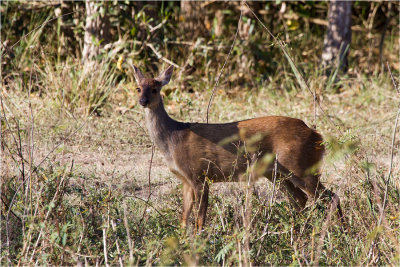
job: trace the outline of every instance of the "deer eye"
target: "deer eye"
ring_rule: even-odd
[[[140,88],[136,88],[137,92],[139,92],[140,94],[141,90]]]
[[[152,91],[153,94],[156,94],[157,92],[156,88],[155,90],[154,88]]]

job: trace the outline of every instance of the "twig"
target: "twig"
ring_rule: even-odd
[[[175,66],[177,68],[182,68],[179,65],[164,57],[154,48],[153,44],[149,43],[146,43],[147,48],[148,47],[156,54],[157,58],[162,60],[166,62],[171,65]]]
[[[248,170],[246,189],[245,201],[245,205],[243,215],[244,237],[243,236],[244,249],[243,253],[244,259],[244,266],[252,266],[249,264],[250,258],[250,240],[251,236],[250,231],[252,223],[251,217],[252,209],[252,203],[251,199],[253,194],[254,187],[254,183],[257,179],[258,174],[256,173],[255,168],[258,158],[255,153],[250,160],[250,164],[247,168]]]
[[[0,111],[0,173],[4,173],[3,170],[3,164],[2,166],[3,158],[3,129],[2,124],[3,126],[1,113]],[[0,182],[0,198],[3,199],[1,198],[3,191],[2,192],[3,182]],[[4,229],[2,228],[3,220],[3,216],[0,216],[0,229]],[[2,249],[2,243],[4,242],[0,242],[0,251],[4,251]],[[2,235],[2,231],[0,231],[0,240],[3,240]],[[9,259],[9,253],[7,255],[8,256],[7,258]],[[11,263],[12,262],[8,262],[9,266]],[[2,97],[0,94],[0,99],[2,99]],[[0,71],[0,75],[1,77],[1,73]],[[9,249],[8,248],[8,253],[9,251]]]
[[[1,191],[0,192],[0,198],[3,203],[4,204],[6,209],[10,211],[8,212],[11,212],[15,218],[17,218],[21,223],[22,221],[22,219],[18,216],[10,209],[9,210],[9,206],[6,202],[1,196],[2,196]],[[0,187],[2,185],[1,183]],[[0,245],[1,247],[1,243]]]
[[[389,181],[392,174],[393,161],[394,153],[394,148],[395,144],[396,134],[400,112],[400,102],[399,104],[396,117],[392,136],[391,150],[390,161],[390,165],[387,178],[385,181],[385,190],[381,213],[380,216],[378,223],[378,227],[381,224],[386,206],[387,200]],[[394,88],[397,90],[397,86],[393,78],[391,70],[388,62],[387,61],[387,66],[391,76]]]
[[[149,201],[151,196],[151,173],[152,165],[154,154],[155,147],[153,143],[152,146],[151,157],[150,161],[148,174],[148,178],[149,190],[148,197],[147,201]]]
[[[115,239],[116,237],[115,244],[116,244],[118,260],[121,267],[123,267],[123,261],[122,263],[121,253],[119,245],[119,239],[116,231],[117,231],[115,222],[113,221],[115,220],[111,220],[111,222],[112,228],[115,233]]]
[[[130,234],[129,226],[127,217],[126,213],[127,214],[126,204],[124,202],[123,206],[124,212],[124,225],[126,230],[126,234],[128,243],[129,251],[129,265],[132,264],[133,264],[133,244],[131,239]]]
[[[226,229],[224,221],[222,217],[222,212],[219,207],[217,202],[216,204],[215,202],[215,207],[217,208],[217,212],[219,216],[219,220],[220,219],[223,230],[224,231],[226,231]]]
[[[152,33],[160,28],[167,22],[167,18],[163,18],[165,19],[160,23],[154,27],[153,28],[150,24],[148,25],[150,29],[150,33]]]
[[[392,174],[393,160],[394,154],[394,150],[396,134],[397,130],[398,122],[400,115],[400,103],[399,103],[393,130],[391,147],[390,162],[389,169],[387,177],[385,181],[385,186],[384,197],[380,212],[380,214],[377,225],[378,228],[381,224],[384,216],[384,211],[386,207],[387,203],[387,200],[389,185],[390,178]],[[370,259],[372,252],[376,245],[376,239],[375,237],[373,241],[372,241],[368,256],[368,259]],[[388,62],[387,61],[387,66],[392,79],[393,85],[396,90],[398,90],[397,86],[392,75],[392,73]]]
[[[27,209],[28,197],[28,192],[29,194],[29,201],[30,207],[29,209],[31,213],[30,216],[32,216],[32,202],[33,204],[32,197],[32,168],[33,164],[34,142],[34,118],[31,101],[30,97],[32,86],[32,72],[33,68],[31,68],[30,73],[29,86],[29,90],[27,90],[27,93],[29,106],[31,117],[31,130],[30,135],[31,141],[31,146],[29,146],[30,150],[29,157],[29,169],[29,174],[28,179],[29,183],[26,184],[25,195],[25,199],[23,217],[22,227],[23,229],[23,233],[25,233],[25,221]],[[24,165],[23,163],[22,161],[22,165]],[[28,188],[29,185],[29,190]]]
[[[261,240],[261,243],[264,239],[265,235],[269,234],[268,233],[268,229],[271,216],[272,212],[272,206],[274,202],[275,196],[275,190],[277,177],[278,167],[278,154],[277,156],[276,154],[274,163],[273,180],[273,190],[270,202],[268,215],[267,220],[267,222],[263,230],[263,231],[262,235],[255,241]],[[261,248],[261,244],[257,252],[257,257],[259,256]]]
[[[16,266],[21,266],[21,262],[23,258],[26,259],[27,259],[29,250],[30,250],[30,246],[33,244],[31,243],[32,237],[32,232],[34,231],[32,227],[30,228],[28,228],[28,230],[27,234],[24,234],[24,242],[23,247],[20,253],[21,256],[18,262],[18,265]],[[36,218],[37,214],[38,214],[39,206],[41,202],[42,198],[41,198],[43,190],[44,189],[46,184],[43,184],[38,192],[36,199],[36,206],[33,218]]]
[[[393,164],[394,150],[396,134],[398,122],[400,114],[400,102],[398,108],[393,131],[392,139],[391,148],[390,165],[387,178],[385,182],[385,190],[381,213],[380,216],[378,223],[378,227],[380,225],[382,220],[387,201],[388,189],[389,181],[391,176]],[[397,90],[397,86],[393,78],[391,70],[388,62],[387,61],[387,66],[393,81],[393,85]]]
[[[103,236],[103,248],[105,264],[106,267],[109,267],[108,261],[107,248],[106,238],[107,232],[106,234],[107,227],[105,226],[104,225],[102,230]]]
[[[153,159],[155,147],[153,143],[152,146],[152,151],[150,161],[148,175],[148,179],[149,189],[147,199],[145,202],[148,204],[150,202],[151,194],[152,194],[151,187],[151,172]],[[146,207],[143,211],[142,217],[141,218],[140,223],[142,222],[145,216],[146,212]]]
[[[212,90],[212,91],[207,108],[206,117],[206,122],[208,125],[209,119],[209,111],[214,94],[217,86],[218,86],[220,78],[227,62],[230,56],[237,38],[237,37],[241,23],[243,11],[243,8],[241,8],[241,11],[240,16],[238,22],[237,29],[235,34],[234,39],[231,45],[228,55],[225,60],[225,61],[219,74]],[[243,3],[243,1],[241,5],[242,7]]]
[[[138,121],[133,118],[134,117],[124,116],[128,119],[134,121],[135,124],[145,133],[147,133],[147,131],[140,125]],[[147,134],[146,136],[148,136]]]
[[[141,198],[134,195],[130,195],[126,197],[132,197],[139,200],[143,202],[148,206],[155,210],[161,217],[166,218],[166,215],[165,215],[152,205],[147,201],[146,200]],[[167,224],[168,226],[172,228],[179,228],[174,225],[172,225],[168,223]]]
[[[22,179],[22,183],[20,184],[11,201],[9,207],[7,214],[6,221],[6,228],[7,246],[8,254],[10,254],[9,251],[10,246],[9,231],[8,227],[9,225],[9,217],[11,210],[12,212],[12,207],[18,191],[26,181],[25,176],[25,169],[24,158],[22,152],[22,139],[20,133],[19,124],[19,120],[18,122],[15,118],[15,122],[17,126],[18,142],[15,141],[17,146],[18,154],[21,159],[21,163],[22,167],[20,171],[21,173]],[[4,115],[5,121],[6,119],[5,112],[3,107]]]
[[[329,24],[330,23],[326,20],[321,19],[317,18],[310,18],[305,16],[299,15],[295,13],[289,14],[290,13],[285,13],[284,15],[283,13],[283,18],[293,20],[297,20],[301,19],[307,22],[327,27]],[[355,32],[367,32],[367,30],[363,27],[359,25],[353,25],[352,27],[351,25],[351,30]],[[268,12],[265,10],[260,10],[259,13],[263,15],[268,15]]]
[[[15,144],[17,148],[19,147],[19,143],[11,130],[12,128],[8,119],[7,118],[5,109],[6,110],[7,108],[8,112],[12,113],[8,107],[8,106],[4,104],[3,98],[3,94],[0,94],[0,99],[1,109],[3,113],[3,118],[6,124],[6,125],[10,131],[11,137],[12,137]],[[21,159],[21,161],[29,162],[24,159],[22,154],[20,153],[20,149],[18,149],[18,155]],[[5,144],[4,144],[2,145],[7,145]],[[0,114],[1,116],[1,111]]]
[[[315,254],[315,261],[317,262],[311,262],[311,265],[319,265],[319,262],[322,250],[324,240],[327,233],[327,228],[328,228],[331,221],[332,215],[332,214],[335,209],[334,205],[331,205],[329,212],[325,221],[322,227],[322,228],[318,244],[317,252]]]
[[[224,49],[229,47],[227,46],[222,45],[222,43],[219,44],[214,46],[202,45],[198,45],[197,42],[180,41],[176,41],[170,40],[172,41],[168,41],[165,43],[172,44],[185,45],[189,46],[198,47],[202,49],[211,50],[219,50]]]
[[[387,61],[387,65],[391,78],[392,82],[396,91],[400,94],[400,90],[399,86],[397,86],[393,76],[388,62]]]
[[[130,195],[125,197],[130,197],[134,198],[143,202],[148,206],[154,209],[158,214],[164,218],[165,218],[165,215],[162,213],[156,208],[152,205],[146,200],[137,196],[133,195]]]

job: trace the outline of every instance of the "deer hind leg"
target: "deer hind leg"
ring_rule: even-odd
[[[315,199],[320,198],[324,200],[330,200],[331,202],[332,208],[336,208],[338,212],[339,217],[343,222],[343,215],[340,204],[340,200],[338,196],[334,193],[328,189],[323,186],[319,179],[320,175],[307,175],[301,178],[297,177],[293,175],[290,179],[293,183],[299,187],[311,197],[315,200]]]
[[[200,183],[195,186],[194,193],[196,205],[198,205],[198,209],[196,219],[197,229],[199,233],[202,229],[205,223],[207,210],[208,206],[209,186],[207,181],[205,180],[202,182],[204,183]]]

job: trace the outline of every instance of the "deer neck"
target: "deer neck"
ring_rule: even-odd
[[[148,108],[145,109],[145,118],[150,137],[153,142],[165,156],[169,159],[171,159],[175,141],[179,140],[180,131],[179,130],[183,129],[185,124],[174,120],[167,113],[161,100],[158,106],[152,109]]]

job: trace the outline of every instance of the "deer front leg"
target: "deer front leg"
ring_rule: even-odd
[[[315,199],[319,197],[322,199],[329,200],[331,201],[331,208],[336,209],[337,209],[338,215],[339,215],[339,219],[344,223],[345,223],[343,213],[341,209],[339,196],[330,190],[324,187],[321,183],[319,179],[321,177],[318,175],[309,175],[305,177],[303,177],[304,182],[306,183],[306,187],[310,194],[313,193]]]
[[[285,193],[291,204],[299,211],[301,211],[305,207],[307,200],[308,199],[306,194],[298,187],[288,180],[283,180],[280,185],[280,190]]]
[[[197,221],[196,219],[197,225],[197,229],[200,233],[205,223],[208,205],[209,187],[207,181],[204,181],[203,184],[202,184],[198,186],[196,191],[195,192],[196,203],[198,203],[198,208]]]
[[[339,196],[328,189],[325,188],[321,183],[319,179],[319,175],[308,175],[301,178],[295,176],[291,177],[291,181],[309,195],[314,200],[320,197],[327,200],[331,199],[331,207],[337,209],[340,220],[344,223],[344,217],[341,209]]]
[[[181,222],[181,226],[182,228],[186,228],[187,226],[187,222],[191,212],[193,206],[194,200],[194,192],[193,188],[188,184],[189,183],[183,182],[183,209]]]

